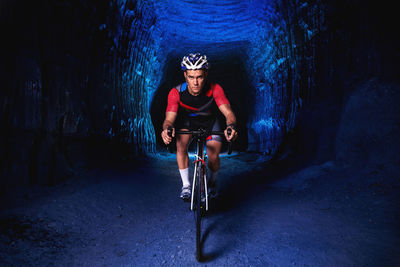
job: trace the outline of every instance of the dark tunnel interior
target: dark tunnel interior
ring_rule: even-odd
[[[190,266],[197,264],[193,256],[194,224],[187,207],[177,196],[182,186],[174,154],[168,153],[161,137],[169,90],[185,80],[179,65],[183,56],[195,52],[206,54],[211,63],[208,79],[221,85],[237,118],[238,139],[233,145],[234,153],[227,156],[224,142],[219,174],[221,195],[214,210],[205,217],[204,251],[209,253],[207,266],[284,266],[293,265],[316,266],[400,266],[399,202],[400,174],[400,85],[399,81],[400,39],[397,33],[397,11],[391,4],[372,1],[280,0],[164,0],[56,0],[52,1],[2,0],[0,4],[1,37],[0,64],[0,261],[7,266],[53,265],[60,266]],[[218,114],[221,125],[225,128],[224,115]]]
[[[247,148],[247,126],[246,128],[249,107],[245,105],[249,96],[247,93],[249,91],[250,85],[243,71],[244,68],[240,58],[240,54],[226,54],[219,58],[215,57],[210,71],[207,78],[212,82],[216,82],[224,88],[230,88],[226,94],[232,108],[237,114],[237,118],[238,130],[241,137],[235,144],[235,149],[245,151]],[[162,124],[164,120],[168,94],[171,89],[184,81],[183,72],[179,69],[181,58],[177,55],[172,54],[167,57],[172,59],[165,66],[162,72],[164,77],[161,80],[160,85],[154,96],[151,104],[150,111],[157,141],[160,150],[165,149],[164,144],[161,139]],[[225,122],[222,113],[218,113],[218,119],[222,126]]]

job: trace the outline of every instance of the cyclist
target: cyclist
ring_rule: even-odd
[[[220,131],[220,127],[217,118],[217,111],[220,110],[225,117],[227,127],[224,132],[228,142],[232,141],[237,138],[236,123],[236,118],[233,112],[221,86],[216,83],[212,83],[207,80],[208,71],[210,66],[206,56],[196,53],[182,58],[181,66],[186,82],[179,85],[171,89],[168,96],[168,103],[166,111],[166,116],[163,125],[163,130],[161,134],[164,143],[169,144],[172,140],[167,131],[168,126],[173,128],[172,137],[175,137],[175,130],[174,125],[179,130],[196,130],[200,127],[210,131]],[[191,137],[190,135],[176,135],[177,153],[177,162],[182,182],[181,198],[187,201],[191,196],[191,188],[189,178],[189,167],[188,147]],[[207,138],[206,148],[207,149],[209,176],[208,185],[211,197],[215,196],[216,192],[216,177],[220,164],[219,154],[221,149],[222,139],[220,135],[212,135]],[[232,131],[230,136],[226,133],[229,127]]]

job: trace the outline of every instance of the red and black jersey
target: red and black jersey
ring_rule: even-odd
[[[199,126],[212,125],[216,118],[217,112],[217,107],[229,103],[222,88],[219,84],[207,82],[201,93],[196,96],[191,95],[187,89],[187,84],[185,83],[179,85],[169,91],[168,100],[167,112],[178,112],[177,124],[185,128],[190,125],[190,128],[195,128]]]
[[[205,87],[200,95],[194,96],[189,93],[187,89],[187,84],[183,83],[170,90],[168,97],[168,101],[167,112],[178,112],[179,107],[186,111],[190,114],[205,115],[209,114],[212,107],[215,103],[218,107],[224,104],[230,104],[226,97],[222,88],[219,84],[213,83],[206,83]]]

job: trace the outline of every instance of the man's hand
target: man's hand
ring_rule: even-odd
[[[233,127],[229,126],[224,130],[224,133],[227,141],[229,142],[234,141],[237,137],[237,132]],[[231,133],[229,136],[228,133],[228,129],[231,129]]]
[[[171,143],[173,137],[175,137],[175,128],[172,128],[172,136],[171,138],[168,134],[168,128],[162,131],[161,136],[163,140],[163,142],[167,145]]]

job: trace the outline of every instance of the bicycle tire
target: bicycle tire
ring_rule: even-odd
[[[203,167],[201,162],[198,162],[195,182],[196,182],[195,191],[195,208],[194,210],[195,214],[196,234],[196,257],[199,262],[200,262],[202,253],[201,248],[201,219],[202,215],[201,206],[201,179],[202,169]]]

